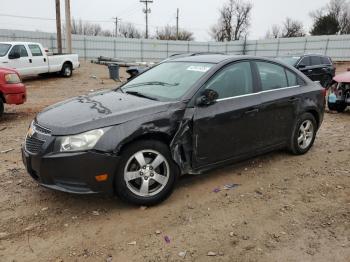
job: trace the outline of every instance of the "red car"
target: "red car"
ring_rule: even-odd
[[[6,68],[0,68],[0,117],[1,117],[4,111],[4,104],[17,104],[15,105],[23,104],[26,100],[26,89],[24,84],[22,83],[18,73],[15,70]]]

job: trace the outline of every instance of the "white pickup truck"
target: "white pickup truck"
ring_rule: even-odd
[[[35,75],[58,72],[64,77],[68,77],[72,76],[73,70],[79,67],[80,65],[77,54],[48,55],[47,53],[40,43],[22,42],[0,42],[0,67],[4,67],[16,69],[21,76]]]

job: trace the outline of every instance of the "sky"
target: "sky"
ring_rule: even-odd
[[[210,41],[209,28],[217,22],[218,18],[218,9],[228,0],[202,0],[198,1],[190,0],[156,0],[150,5],[151,13],[149,17],[150,33],[154,33],[156,29],[165,25],[176,25],[176,9],[180,8],[180,27],[192,31],[197,41]],[[330,0],[250,0],[253,4],[252,18],[251,27],[249,31],[248,39],[262,39],[270,27],[275,24],[281,24],[286,17],[290,17],[299,20],[303,22],[306,30],[308,33],[312,23],[309,13],[326,5]],[[138,0],[71,0],[71,11],[72,17],[100,24],[105,29],[114,30],[114,17],[120,18],[122,22],[133,22],[138,29],[145,31],[145,17],[142,11],[144,5]],[[55,32],[55,0],[13,0],[9,1],[1,0],[2,2],[0,12],[0,29],[35,30],[49,32]],[[38,17],[46,19],[32,19],[16,17],[10,17],[5,15]],[[61,0],[62,18],[64,18],[64,0]]]

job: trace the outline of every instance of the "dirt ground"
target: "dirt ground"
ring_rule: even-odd
[[[38,186],[27,174],[21,161],[20,147],[29,124],[36,114],[45,107],[58,101],[95,90],[110,88],[116,84],[107,78],[107,67],[84,63],[71,79],[52,77],[30,79],[25,82],[28,89],[28,102],[21,106],[7,106],[5,115],[0,121],[0,151],[15,150],[0,154],[0,261],[173,261],[350,261],[350,110],[342,114],[327,113],[313,148],[307,155],[295,157],[284,151],[273,153],[225,168],[212,171],[202,176],[186,176],[181,178],[172,196],[165,202],[155,207],[145,208],[127,205],[117,199],[104,196],[80,196],[51,191]],[[216,188],[222,189],[224,185],[233,183],[241,185],[233,189],[214,192]]]

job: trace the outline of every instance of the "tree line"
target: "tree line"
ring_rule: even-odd
[[[115,36],[115,33],[110,30],[103,30],[101,26],[98,24],[87,22],[82,20],[78,20],[73,18],[71,30],[72,34],[92,36],[103,36],[110,37]],[[155,35],[150,37],[152,38],[162,40],[179,40],[190,41],[194,40],[193,33],[185,29],[181,29],[177,32],[176,26],[168,25],[157,29]],[[140,30],[132,23],[121,23],[118,28],[118,37],[129,38],[134,38],[139,39],[144,37],[144,33]]]
[[[313,35],[335,35],[350,34],[350,0],[331,0],[327,5],[310,13],[313,21],[310,32],[306,32],[303,22],[287,16],[284,21],[279,24],[272,25],[270,29],[266,32],[265,38],[279,38],[302,37],[308,34]],[[253,5],[249,0],[229,0],[218,10],[219,16],[217,23],[210,27],[209,32],[212,39],[219,42],[233,41],[247,38],[251,25]],[[178,32],[175,26],[168,25],[163,27],[157,28],[156,33],[150,38],[162,40],[179,40],[190,41],[194,40],[194,33],[181,27]],[[98,24],[91,23],[80,20],[72,19],[72,34],[99,36],[114,36],[113,32],[109,30],[105,30]],[[118,29],[118,37],[131,38],[144,38],[144,33],[131,23],[121,23]]]

